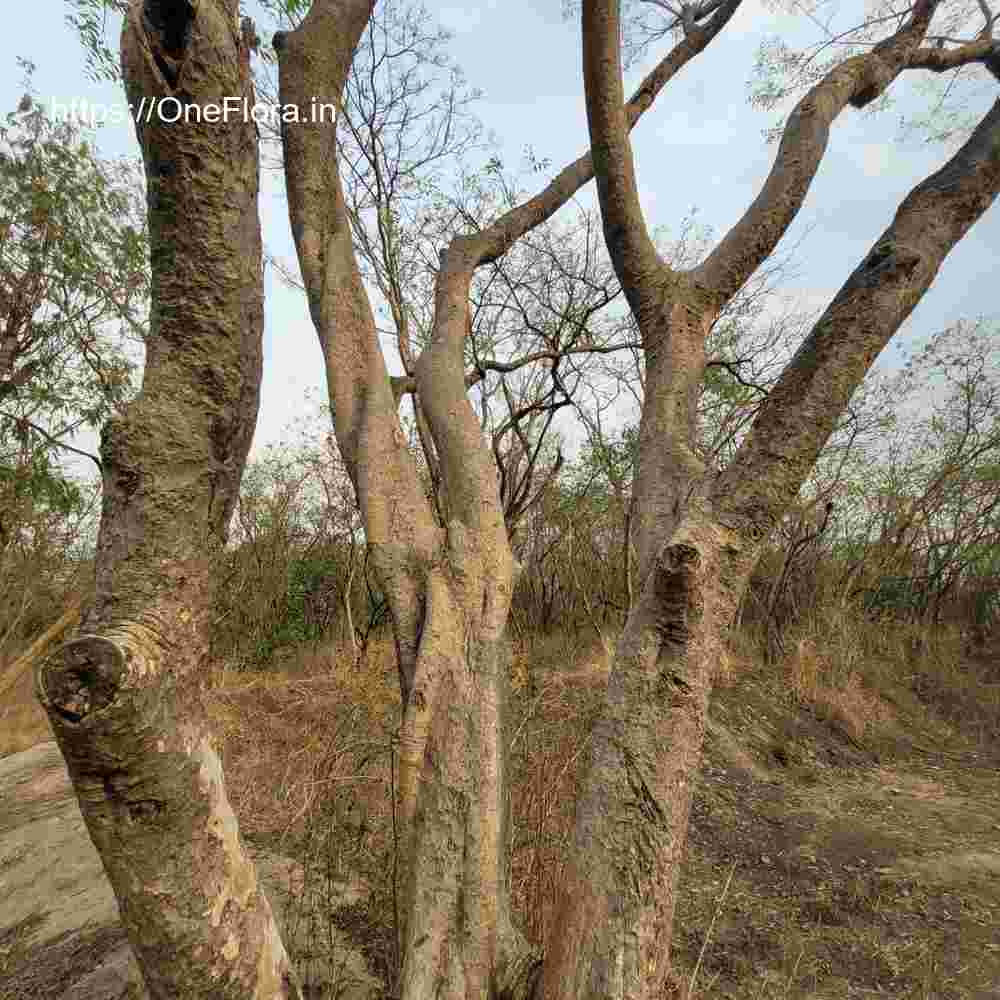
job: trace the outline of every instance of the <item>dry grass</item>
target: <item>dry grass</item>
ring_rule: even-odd
[[[893,719],[893,711],[876,692],[866,687],[857,671],[850,668],[846,670],[819,652],[815,643],[808,639],[799,639],[793,654],[786,660],[786,671],[792,690],[801,703],[811,706],[818,717],[829,720],[842,727],[847,736],[856,741],[862,740],[868,727]]]
[[[511,705],[511,806],[512,904],[531,940],[539,944],[546,939],[554,914],[558,889],[563,879],[573,823],[578,773],[587,753],[591,728],[599,712],[607,678],[608,662],[606,649],[597,635],[558,633],[528,642],[515,649]]]
[[[33,684],[33,670],[38,660],[57,644],[64,634],[80,620],[81,594],[69,594],[64,612],[22,652],[9,663],[0,667],[0,755],[18,752],[44,740],[52,738],[51,730],[44,712],[34,695]]]
[[[835,984],[836,962],[861,954],[841,985],[895,975],[914,1000],[945,976],[913,936],[921,918],[917,906],[945,897],[911,887],[903,902],[889,896],[900,875],[874,877],[878,852],[902,834],[874,827],[863,847],[874,859],[867,869],[851,869],[857,846],[836,844],[869,815],[890,819],[894,813],[860,803],[827,815],[821,804],[841,791],[838,760],[849,774],[864,769],[874,733],[887,723],[920,731],[929,715],[957,718],[972,696],[983,700],[970,719],[974,733],[987,733],[1000,717],[991,659],[978,664],[960,659],[960,637],[903,626],[882,630],[829,610],[788,641],[782,672],[764,668],[753,655],[753,636],[737,635],[721,674],[677,924],[678,997],[814,997],[817,983]],[[298,650],[266,671],[218,670],[211,679],[207,705],[219,736],[231,800],[249,841],[300,861],[299,880],[329,898],[326,925],[353,934],[375,973],[388,978],[396,960],[393,931],[392,750],[398,719],[398,687],[392,642],[386,638],[373,641],[365,666],[357,668],[352,653],[330,645]],[[510,720],[512,902],[517,918],[535,943],[548,938],[572,831],[577,782],[607,679],[608,653],[595,633],[589,632],[530,637],[514,648]],[[883,793],[895,808],[947,807],[952,800],[929,777],[909,775],[904,765],[884,761],[864,795],[873,802]],[[0,752],[48,735],[30,692],[30,680],[3,707]],[[777,764],[771,744],[790,720],[797,728],[793,742],[809,743],[809,768]],[[344,882],[360,887],[363,900],[345,908],[336,901]],[[324,926],[310,927],[317,955],[323,951]],[[815,835],[797,819],[808,813],[816,827]],[[775,829],[793,846],[780,853]],[[818,806],[802,789],[816,788]],[[963,904],[978,919],[972,897]]]
[[[44,711],[34,696],[32,675],[30,671],[20,675],[18,679],[5,693],[0,703],[0,756],[16,753],[43,741],[52,739],[53,735]]]
[[[301,863],[285,909],[299,946],[294,956],[305,986],[323,981],[333,929],[348,935],[376,975],[388,983],[395,965],[393,921],[392,754],[398,715],[398,686],[392,641],[378,640],[371,645],[364,669],[356,668],[352,652],[331,646],[302,650],[282,662],[281,669],[264,672],[220,671],[214,676],[207,707],[220,739],[229,794],[246,839]],[[349,886],[353,900],[344,904],[344,885]]]
[[[242,824],[252,836],[300,837],[311,814],[333,802],[339,812],[357,811],[357,802],[363,800],[368,811],[386,796],[390,752],[398,707],[394,654],[390,641],[379,641],[372,650],[366,670],[355,669],[350,657],[333,647],[304,651],[275,671],[235,672],[220,669],[214,677],[207,706],[222,743],[229,793]]]

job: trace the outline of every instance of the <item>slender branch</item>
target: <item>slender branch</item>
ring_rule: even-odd
[[[738,365],[719,359],[713,359],[706,362],[706,368],[713,367],[721,367],[741,385],[754,390],[766,396],[768,392],[767,388],[746,379],[740,374]]]
[[[539,194],[506,213],[485,229],[467,239],[476,259],[476,266],[492,262],[502,255],[516,240],[549,218],[594,176],[592,157],[589,151],[561,171]],[[719,4],[709,3],[699,10],[699,17],[712,13],[711,20],[677,45],[646,77],[629,100],[625,110],[629,130],[633,128],[653,103],[666,84],[689,62],[704,50],[725,26],[739,7],[742,0],[725,0]]]
[[[641,347],[640,341],[629,341],[611,345],[591,345],[587,347],[537,351],[506,362],[493,359],[477,360],[475,369],[465,374],[465,388],[471,388],[483,381],[490,372],[509,374],[533,363],[548,361],[554,365],[560,358],[581,354],[607,354],[621,350]],[[416,379],[412,376],[391,376],[392,387],[397,403],[404,396],[417,392]]]
[[[1000,100],[996,101],[959,151],[939,170],[917,185],[901,204],[891,225],[842,287],[772,389],[749,434],[713,489],[719,506],[755,537],[766,535],[794,497],[865,373],[929,288],[943,260],[995,200],[1000,188]]]
[[[801,99],[787,121],[774,165],[758,197],[693,274],[694,280],[728,301],[770,255],[800,210],[827,148],[831,125],[848,104],[859,109],[879,97],[903,70],[926,31],[940,0],[919,0],[906,24],[891,37],[877,44],[870,52],[849,58],[835,67]]]
[[[20,417],[7,412],[0,411],[0,416],[17,423],[24,423],[37,433],[51,445],[65,450],[94,462],[99,470],[103,470],[102,463],[98,457],[88,452],[76,448],[58,439],[36,423],[25,417]]]

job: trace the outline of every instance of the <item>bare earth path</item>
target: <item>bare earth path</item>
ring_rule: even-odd
[[[908,746],[900,753],[857,746],[813,720],[779,720],[777,733],[744,687],[740,697],[721,697],[714,706],[704,772],[694,815],[680,924],[683,956],[693,968],[713,913],[720,912],[703,956],[696,992],[703,996],[828,1000],[882,996],[906,1000],[997,1000],[1000,996],[1000,748]],[[733,880],[721,908],[717,902],[733,864]]]
[[[119,1000],[141,996],[128,946],[118,920],[117,907],[96,852],[88,837],[56,743],[49,741],[0,759],[0,1000]],[[351,1000],[365,1000],[380,994],[379,984],[367,973],[363,959],[337,931],[330,928],[325,966],[320,976],[325,994]],[[255,851],[259,874],[281,921],[286,915],[289,886],[295,886],[299,867],[287,858]],[[350,905],[355,895],[347,885],[338,887],[340,902]],[[285,925],[285,935],[296,952],[296,928]],[[302,906],[295,907],[296,925],[302,925]],[[300,962],[305,941],[297,942]]]

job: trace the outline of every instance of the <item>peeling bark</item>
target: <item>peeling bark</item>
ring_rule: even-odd
[[[38,695],[49,714],[89,832],[117,898],[122,919],[151,998],[296,998],[300,997],[269,903],[239,837],[236,819],[225,792],[220,759],[203,722],[190,694],[176,683],[163,659],[171,654],[155,631],[134,624],[98,635],[83,635],[62,647],[38,672]]]
[[[236,23],[236,0],[134,0],[123,27],[122,64],[130,105],[144,112],[135,121],[147,175],[152,275],[152,310],[142,391],[102,434],[103,504],[96,560],[96,599],[77,636],[36,668],[36,685],[71,775],[84,818],[119,902],[122,920],[152,998],[291,998],[300,996],[269,906],[240,840],[200,696],[207,664],[212,561],[223,544],[256,420],[261,372],[262,296],[261,238],[257,213],[258,155],[255,125],[237,116],[217,122],[170,121],[180,108],[220,104],[227,96],[254,101],[248,55]],[[150,101],[176,100],[161,117]]]
[[[671,974],[669,954],[676,882],[683,855],[711,688],[733,616],[766,537],[784,514],[865,373],[929,287],[944,258],[994,201],[1000,188],[1000,102],[990,110],[962,150],[904,199],[892,224],[842,288],[781,377],[736,455],[723,474],[709,481],[688,457],[694,433],[685,394],[704,369],[703,342],[714,316],[773,247],[797,211],[821,158],[830,122],[847,102],[859,107],[882,92],[912,57],[936,5],[918,2],[906,26],[868,54],[842,64],[813,89],[789,124],[775,169],[754,206],[703,265],[683,275],[657,264],[638,203],[625,124],[619,112],[618,0],[584,0],[585,77],[606,242],[621,279],[632,284],[628,299],[641,331],[649,365],[636,482],[637,504],[654,502],[645,525],[639,524],[640,589],[612,664],[607,701],[596,730],[578,804],[572,857],[543,971],[542,994],[547,1000],[659,997]]]

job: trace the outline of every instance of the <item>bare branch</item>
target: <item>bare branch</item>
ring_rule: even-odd
[[[8,419],[16,423],[24,423],[51,445],[93,461],[99,470],[103,470],[103,466],[99,458],[91,453],[76,448],[66,443],[26,417],[0,411],[0,416]]]
[[[507,213],[482,232],[468,238],[476,258],[476,266],[491,262],[503,254],[517,239],[549,218],[595,175],[589,151],[558,174],[543,191]],[[713,15],[710,21],[676,46],[646,77],[629,100],[625,110],[629,130],[633,128],[665,86],[683,67],[704,50],[725,26],[739,7],[742,0],[726,0],[717,4],[708,3],[698,16]]]
[[[855,56],[836,66],[801,99],[787,121],[774,165],[758,197],[692,276],[695,281],[728,300],[745,282],[774,249],[798,213],[824,156],[832,123],[848,104],[859,109],[879,97],[903,70],[926,31],[939,0],[919,0],[906,24],[894,35],[874,47],[871,52]]]
[[[754,390],[761,394],[766,396],[768,392],[767,388],[756,383],[746,380],[740,373],[738,364],[719,359],[713,359],[706,362],[706,368],[713,367],[721,367],[741,385]]]
[[[983,29],[981,29],[980,37],[992,38],[993,25],[998,15],[993,14],[985,0],[977,0],[980,9],[983,14],[985,23]]]
[[[913,51],[907,61],[907,69],[922,69],[937,73],[941,73],[967,65],[988,59],[993,51],[996,43],[990,38],[979,37],[975,40],[962,42],[958,47],[953,49],[921,47]]]
[[[894,221],[838,293],[773,388],[753,428],[714,490],[721,508],[740,520],[747,519],[752,537],[760,537],[772,528],[778,512],[787,508],[868,368],[929,288],[944,258],[994,201],[1000,189],[1000,103],[998,99],[960,150],[942,168],[915,187],[898,208]]]
[[[508,374],[534,363],[547,362],[554,364],[561,358],[574,355],[608,354],[623,350],[642,347],[640,341],[628,341],[609,345],[590,345],[586,347],[536,351],[510,361],[502,361],[490,359],[477,361],[475,370],[465,373],[465,388],[471,388],[484,380],[489,372]],[[417,392],[417,383],[413,376],[391,376],[392,390],[398,402],[403,396]]]

